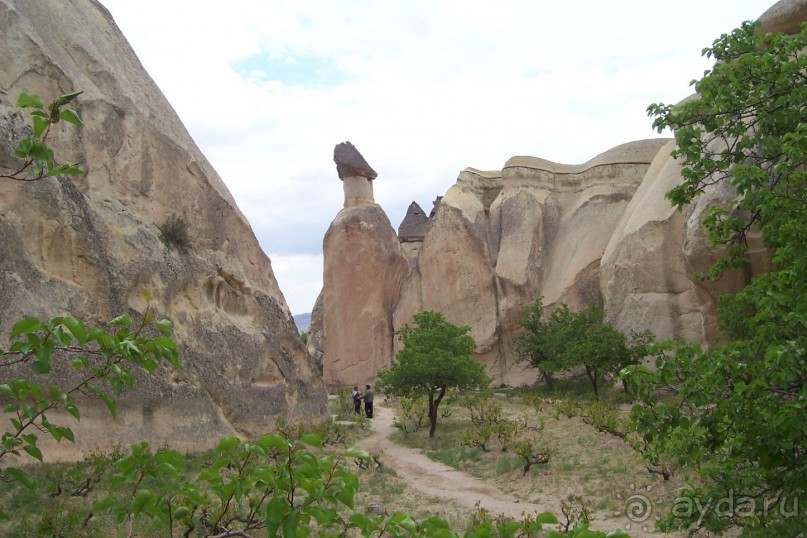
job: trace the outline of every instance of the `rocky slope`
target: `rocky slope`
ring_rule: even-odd
[[[207,162],[102,5],[93,0],[0,0],[0,166],[14,166],[10,151],[28,122],[13,107],[20,91],[36,92],[46,99],[71,91],[84,91],[76,106],[86,125],[83,129],[61,128],[51,142],[63,162],[80,162],[87,173],[76,179],[51,179],[32,183],[0,182],[0,334],[6,335],[16,318],[32,315],[45,317],[67,313],[98,323],[125,312],[142,313],[148,306],[174,321],[183,369],[137,380],[136,388],[125,396],[114,424],[99,408],[89,408],[76,429],[80,449],[145,439],[158,444],[166,441],[180,449],[205,447],[224,434],[254,435],[269,429],[278,417],[293,420],[317,420],[326,416],[326,393],[313,362],[303,347],[268,260],[221,179]],[[161,242],[158,226],[175,213],[188,223],[192,246],[186,253],[168,248]]]

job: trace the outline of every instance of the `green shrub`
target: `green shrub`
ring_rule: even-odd
[[[187,250],[191,245],[188,233],[188,223],[181,217],[173,213],[158,227],[160,231],[160,240],[169,248],[176,248],[181,251]]]

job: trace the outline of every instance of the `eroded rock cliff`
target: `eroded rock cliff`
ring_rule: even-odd
[[[293,420],[319,420],[326,416],[326,393],[313,361],[304,350],[268,260],[226,187],[194,143],[173,110],[144,69],[105,8],[93,0],[0,0],[0,166],[13,167],[10,150],[28,123],[13,107],[20,91],[36,92],[46,99],[71,91],[84,91],[75,106],[86,124],[81,130],[61,129],[50,141],[63,162],[80,162],[87,173],[76,179],[51,179],[30,183],[0,181],[0,333],[5,335],[16,318],[32,315],[44,317],[67,313],[97,324],[125,312],[142,313],[148,307],[173,321],[183,369],[137,379],[135,388],[123,397],[115,423],[98,408],[89,407],[76,428],[77,448],[107,447],[136,441],[167,442],[179,449],[205,448],[223,434],[255,435],[270,429],[277,417]],[[185,252],[169,249],[161,242],[159,226],[173,213],[187,221],[192,247]]]

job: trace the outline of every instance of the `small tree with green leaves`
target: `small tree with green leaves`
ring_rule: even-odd
[[[449,389],[467,390],[486,387],[492,380],[486,375],[483,365],[470,357],[476,346],[472,337],[468,335],[470,328],[466,326],[458,327],[447,321],[440,312],[424,311],[414,315],[414,326],[405,325],[396,333],[404,346],[393,361],[391,367],[378,373],[378,388],[390,395],[412,398],[422,395],[427,395],[430,426],[429,437],[433,437],[437,427],[438,407]]]
[[[514,338],[514,348],[518,357],[522,360],[526,360],[539,370],[549,390],[553,391],[553,375],[564,368],[558,361],[558,356],[551,346],[549,325],[544,319],[544,307],[542,297],[538,297],[525,311],[520,320],[520,325],[523,331]]]
[[[599,397],[599,385],[606,375],[616,376],[621,369],[636,360],[637,354],[645,350],[639,346],[649,337],[647,333],[636,333],[636,348],[629,348],[626,337],[605,320],[601,309],[592,304],[582,311],[574,312],[564,303],[554,309],[548,320],[543,320],[542,298],[538,298],[526,311],[520,323],[524,331],[516,337],[516,351],[524,359],[528,360],[544,374],[548,388],[552,391],[552,374],[575,367],[583,366],[592,386],[595,396]]]

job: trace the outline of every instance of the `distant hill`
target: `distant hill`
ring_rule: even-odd
[[[299,314],[293,316],[294,321],[300,333],[307,332],[311,321],[311,312],[307,313]]]

